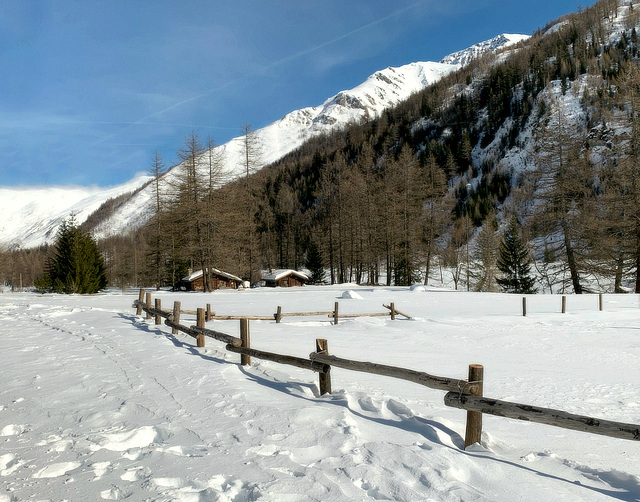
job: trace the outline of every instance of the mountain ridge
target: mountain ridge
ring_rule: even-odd
[[[340,91],[317,106],[295,110],[255,132],[259,144],[268,145],[269,149],[262,152],[261,165],[271,164],[302,145],[310,138],[356,122],[372,119],[386,109],[394,106],[431,84],[466,65],[472,60],[489,51],[494,51],[527,39],[527,35],[503,34],[447,56],[438,62],[416,62],[397,67],[389,67],[375,72],[354,88]],[[94,236],[99,239],[138,228],[148,220],[151,195],[143,188],[152,178],[139,172],[131,181],[112,187],[85,187],[73,186],[0,188],[0,211],[5,215],[0,225],[0,245],[10,249],[35,247],[54,242],[58,226],[72,213],[80,225],[109,200],[129,192],[136,193],[128,203],[122,205],[93,229]],[[241,176],[242,137],[236,137],[214,149],[224,158],[226,179],[230,180]],[[176,164],[164,175],[165,183],[171,183],[173,177],[177,176],[180,164]]]

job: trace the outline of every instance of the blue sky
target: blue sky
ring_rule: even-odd
[[[5,0],[0,3],[0,186],[65,185],[72,184],[107,186],[121,183],[148,169],[155,150],[160,153],[168,166],[173,164],[186,136],[195,131],[205,143],[209,136],[219,145],[238,135],[245,121],[258,129],[299,108],[319,105],[340,90],[352,88],[378,69],[420,61],[437,61],[446,55],[502,33],[531,33],[559,16],[593,4],[571,0],[393,0],[186,0],[182,2],[158,0]]]

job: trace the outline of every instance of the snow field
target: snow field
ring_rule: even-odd
[[[19,500],[178,500],[182,501],[319,500],[484,500],[640,500],[640,443],[484,415],[483,443],[461,451],[466,412],[443,406],[444,393],[404,381],[332,368],[333,395],[318,397],[317,373],[253,358],[251,367],[239,367],[239,355],[224,351],[224,345],[208,338],[206,348],[196,348],[194,339],[135,316],[130,295],[67,296],[0,293],[0,356],[2,360],[0,395],[0,502]],[[328,338],[330,354],[399,366],[464,379],[470,362],[485,365],[484,395],[625,422],[640,423],[640,392],[637,388],[637,369],[640,362],[640,306],[637,295],[605,295],[604,311],[599,313],[597,295],[568,297],[566,314],[560,314],[560,296],[529,296],[527,317],[521,316],[521,297],[497,294],[465,293],[427,288],[368,288],[352,285],[217,292],[210,294],[156,292],[166,309],[179,299],[186,310],[210,304],[218,314],[272,315],[280,304],[284,311],[331,310],[337,300],[343,313],[382,312],[390,301],[414,319],[363,318],[343,319],[335,327],[328,317],[284,318],[283,322],[251,321],[252,347],[306,358],[314,349],[316,338]],[[212,321],[207,325],[238,337],[239,321]]]

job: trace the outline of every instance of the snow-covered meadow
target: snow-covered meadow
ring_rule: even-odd
[[[84,296],[64,296],[6,292],[0,295],[0,482],[0,502],[24,500],[251,501],[433,500],[440,501],[640,500],[640,443],[485,415],[483,443],[462,451],[466,412],[443,406],[444,393],[401,380],[333,368],[333,394],[318,397],[316,372],[253,359],[251,367],[239,366],[240,355],[226,352],[222,343],[207,338],[207,347],[198,349],[192,338],[134,315],[136,292]],[[371,288],[345,285],[336,286],[199,293],[156,293],[166,308],[179,299],[186,310],[210,304],[218,314],[272,315],[280,304],[284,312],[330,310],[337,300],[343,313],[383,312],[390,301],[414,319],[363,317],[332,323],[328,317],[286,317],[283,322],[251,321],[252,347],[306,358],[314,350],[316,338],[328,338],[329,352],[338,356],[404,367],[455,378],[466,378],[469,363],[485,365],[484,395],[640,425],[640,303],[637,295],[605,295],[603,312],[598,311],[598,296],[568,296],[566,315],[560,313],[561,296],[535,295],[528,297],[528,316],[522,317],[520,296],[419,288]],[[208,327],[238,336],[239,321],[209,321]]]

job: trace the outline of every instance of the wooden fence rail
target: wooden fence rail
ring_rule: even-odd
[[[191,326],[191,330],[196,333],[215,339],[224,343],[229,344],[235,347],[240,347],[242,343],[241,338],[234,337],[231,335],[201,327],[195,326]]]
[[[452,392],[448,392],[444,398],[445,405],[456,408],[509,418],[540,423],[572,430],[581,431],[623,439],[640,440],[640,425],[624,423],[569,413],[564,411],[516,403],[483,397],[479,397]]]
[[[375,363],[341,358],[331,355],[315,352],[310,354],[309,359],[313,361],[350,370],[392,377],[409,381],[437,390],[464,392],[470,392],[470,387],[475,383],[464,380],[436,376],[423,372]]]
[[[258,350],[250,347],[249,328],[249,317],[234,317],[241,320],[241,338],[205,328],[204,322],[211,308],[195,310],[198,324],[194,326],[186,326],[179,323],[180,311],[180,302],[175,302],[173,311],[161,310],[159,302],[152,308],[150,294],[145,295],[142,289],[139,298],[133,305],[140,316],[144,310],[147,320],[155,316],[157,325],[160,317],[165,319],[165,324],[172,328],[172,332],[181,331],[197,339],[199,347],[204,346],[204,337],[213,338],[226,344],[226,350],[241,354],[241,365],[250,364],[251,356],[318,372],[320,395],[331,392],[330,370],[332,366],[350,370],[391,377],[413,382],[433,389],[447,391],[444,400],[444,405],[468,411],[465,438],[465,447],[480,441],[482,430],[482,414],[490,414],[503,417],[539,423],[579,431],[588,432],[623,439],[640,441],[640,425],[619,422],[573,414],[564,411],[493,399],[482,396],[484,380],[482,365],[469,364],[469,379],[465,380],[436,376],[424,372],[369,362],[340,358],[328,353],[327,340],[317,339],[315,351],[310,354],[308,359]],[[390,309],[391,315],[398,314],[408,317],[396,310],[393,304],[384,307]],[[338,308],[337,301],[335,310],[329,314],[336,316],[337,323]],[[278,314],[284,315],[278,306]],[[523,298],[523,309],[527,308]]]
[[[278,363],[285,364],[305,369],[309,369],[315,372],[322,373],[327,373],[330,369],[328,365],[308,359],[292,356],[273,353],[246,347],[227,345],[225,349],[231,352],[253,356],[258,358],[272,361]]]
[[[340,318],[373,317],[385,317],[390,316],[391,320],[395,320],[395,315],[400,315],[410,319],[412,317],[395,309],[394,303],[392,303],[388,306],[383,304],[383,307],[387,308],[390,312],[366,313],[341,314],[339,311],[339,302],[335,302],[334,310],[330,311],[300,312],[283,312],[281,306],[278,306],[276,312],[273,317],[277,323],[280,323],[283,317],[293,317],[316,316],[326,316],[334,319],[334,324],[337,324]]]
[[[167,318],[172,314],[175,314],[175,309],[171,310],[161,308],[161,299],[157,298],[155,300],[155,307],[150,307],[151,293],[146,293],[149,301],[144,301],[139,299],[134,302],[133,306],[137,308],[137,315],[144,310],[151,316],[159,316]],[[178,309],[180,313],[190,315],[196,315],[198,310]],[[215,313],[210,310],[210,303],[205,310],[207,319],[215,317]],[[272,318],[264,318],[268,320]]]
[[[209,320],[240,320],[244,319],[249,320],[262,320],[273,321],[275,316],[257,316],[235,315],[215,315],[211,317],[210,316]]]
[[[274,320],[279,324],[284,317],[327,316],[333,318],[336,325],[339,318],[378,317],[385,317],[390,316],[391,320],[395,320],[396,315],[400,315],[410,319],[412,317],[401,312],[396,309],[392,302],[390,306],[382,304],[390,312],[367,313],[339,313],[338,301],[336,305],[333,311],[299,312],[282,313],[282,306],[277,306],[277,312],[270,316],[228,315],[218,315],[212,311],[210,304],[207,304],[205,316],[205,321],[216,320]],[[146,301],[140,300],[136,300],[133,305],[137,310],[137,315],[140,315],[143,310],[147,313],[147,318],[156,317],[156,324],[161,324],[157,317],[163,317],[169,319],[175,319],[177,310],[181,314],[193,315],[197,315],[197,310],[191,310],[178,308],[178,310],[162,309],[160,299],[155,298],[155,307],[151,307],[151,293],[146,293]]]

